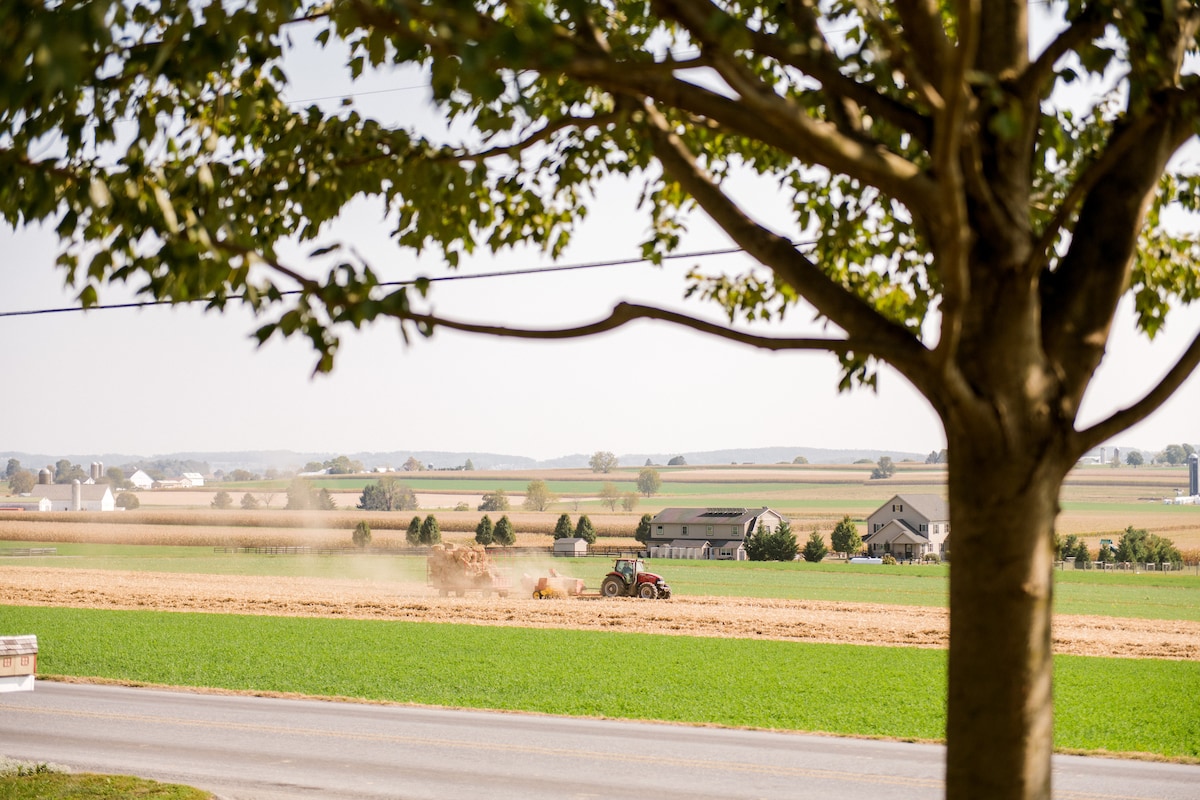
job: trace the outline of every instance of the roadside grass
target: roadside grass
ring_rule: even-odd
[[[445,624],[0,606],[4,628],[38,634],[40,671],[46,675],[101,678],[125,682],[286,693],[441,706],[524,711],[562,715],[637,719],[922,740],[943,738],[946,653],[940,650]],[[1200,718],[1189,711],[1200,690],[1200,666],[1190,662],[1090,658],[1060,656],[1054,661],[1057,708],[1055,744],[1060,749],[1149,754],[1185,760],[1200,760]]]
[[[0,777],[0,798],[7,800],[210,800],[214,797],[208,792],[191,787],[177,784],[166,784],[130,776],[94,774],[90,773],[39,773],[35,775]]]
[[[911,566],[854,565],[841,562],[810,564],[803,562],[740,562],[654,559],[646,567],[663,575],[677,595],[858,602],[945,608],[948,601],[949,565]],[[0,558],[0,565],[186,573],[382,580],[423,584],[426,580],[424,557],[359,554],[330,556],[220,554],[207,547],[184,547],[21,542],[21,546],[55,546],[60,554],[54,557]],[[1121,572],[1065,569],[1055,572],[1055,612],[1061,614],[1107,616],[1123,618],[1200,621],[1200,577],[1191,569],[1180,572]],[[612,565],[605,558],[557,558],[496,555],[497,564],[515,574],[541,572],[550,563],[563,574],[580,578],[595,589]]]

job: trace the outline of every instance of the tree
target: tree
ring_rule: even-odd
[[[659,491],[662,483],[661,478],[657,470],[652,467],[645,467],[639,472],[636,484],[639,492],[646,497],[651,497]]]
[[[759,526],[748,538],[745,545],[748,559],[755,561],[793,561],[799,551],[798,544],[788,522],[784,521],[773,531],[766,526]]]
[[[371,542],[371,531],[369,525],[366,521],[359,521],[352,534],[352,541],[355,547],[364,548]]]
[[[567,513],[563,513],[557,520],[553,534],[555,540],[572,537],[574,534],[574,529],[571,522],[570,517]]]
[[[574,532],[574,536],[585,540],[590,545],[595,544],[597,534],[593,525],[586,514],[580,517]]]
[[[610,511],[614,511],[621,498],[621,492],[615,483],[609,482],[605,482],[602,486],[598,496],[601,503],[609,507]]]
[[[1159,456],[1158,461],[1173,465],[1178,465],[1186,462],[1187,454],[1183,447],[1178,444],[1169,444]]]
[[[931,402],[957,455],[947,471],[956,560],[950,587],[946,784],[950,798],[1048,798],[1051,793],[1051,541],[1061,484],[1078,457],[1156,410],[1200,364],[1199,338],[1157,382],[1126,407],[1083,424],[1079,406],[1103,358],[1118,304],[1130,297],[1137,328],[1153,336],[1172,307],[1196,300],[1195,238],[1170,227],[1178,212],[1190,212],[1198,181],[1174,155],[1194,138],[1196,14],[1193,4],[1050,0],[1055,34],[1031,44],[1028,0],[944,4],[889,0],[868,4],[659,2],[563,3],[339,3],[323,8],[272,0],[232,6],[222,0],[110,1],[88,14],[67,14],[59,3],[16,4],[0,12],[0,45],[12,69],[0,74],[0,151],[12,172],[0,213],[12,225],[52,224],[65,246],[59,261],[89,307],[105,284],[128,280],[152,299],[246,304],[266,319],[257,337],[304,335],[317,350],[317,370],[332,370],[341,330],[388,316],[424,336],[440,328],[531,338],[583,337],[648,317],[764,349],[832,352],[843,366],[842,388],[875,382],[878,362],[887,361]],[[802,302],[830,323],[828,335],[785,338],[659,308],[621,302],[601,321],[558,330],[444,319],[420,304],[429,282],[385,287],[356,251],[329,240],[330,221],[352,204],[380,200],[398,245],[439,250],[452,267],[463,253],[532,241],[558,256],[587,211],[594,184],[611,171],[643,182],[648,235],[642,251],[656,263],[681,245],[689,211],[699,210],[764,269],[734,275],[692,272],[690,294],[720,303],[731,321],[775,319]],[[469,146],[451,146],[340,107],[285,102],[296,90],[279,64],[299,15],[355,74],[417,62],[432,74],[431,99],[452,122],[477,126]],[[314,248],[314,270],[294,269],[284,257],[294,242]],[[997,539],[986,533],[1000,517],[1017,533]],[[118,133],[101,108],[136,122]],[[1091,81],[1083,95],[1062,90],[1082,78]]]
[[[639,498],[637,492],[625,492],[621,498],[621,505],[623,510],[628,512],[634,510],[639,502]]]
[[[464,471],[474,471],[475,469],[473,462],[469,457],[465,463],[463,467]]]
[[[309,481],[297,477],[290,482],[286,491],[287,501],[285,508],[289,510],[303,510],[317,508],[319,503],[316,489]]]
[[[404,463],[402,467],[404,471],[425,471],[425,465],[418,459],[414,456],[410,456]]]
[[[253,510],[258,508],[260,504],[257,498],[256,498],[250,493],[248,492],[243,494],[240,503],[241,508],[245,510]]]
[[[229,475],[229,481],[237,483],[251,482],[260,480],[260,477],[256,474],[241,468],[232,471]]]
[[[793,459],[792,464],[797,465],[804,465],[809,463],[808,459],[803,456],[797,456]]]
[[[362,463],[356,460],[352,461],[349,457],[342,455],[323,463],[323,468],[327,470],[329,474],[357,474],[364,472],[364,467]]]
[[[31,471],[19,468],[8,474],[8,483],[10,491],[14,494],[20,495],[30,493],[36,484],[36,479],[34,475]]]
[[[640,519],[634,534],[634,538],[643,544],[647,544],[650,540],[651,536],[651,526],[652,516],[649,514],[643,514]]]
[[[440,525],[433,514],[427,516],[420,526],[419,539],[419,543],[425,545],[431,545],[441,543]]]
[[[484,494],[481,503],[476,510],[483,511],[504,511],[509,510],[510,504],[505,491],[502,489],[498,489],[493,492]]]
[[[332,510],[336,509],[336,502],[331,493],[327,488],[321,488],[317,494],[315,507],[322,510]]]
[[[232,499],[227,491],[222,490],[217,493],[211,503],[211,507],[218,509],[227,509],[231,507],[233,503]]]
[[[16,473],[21,470],[21,465],[18,459],[11,457],[7,461],[6,469],[4,475],[5,478],[11,478]]]
[[[871,474],[871,479],[886,479],[891,477],[895,471],[895,466],[892,460],[889,456],[882,456],[873,470]]]
[[[494,530],[494,541],[504,547],[510,547],[515,543],[516,539],[515,531],[511,522],[505,514],[497,523]]]
[[[114,466],[108,468],[105,472],[106,477],[111,485],[118,488],[128,488],[132,487],[132,483],[127,478],[123,470],[119,467]]]
[[[850,556],[861,551],[863,544],[861,537],[854,522],[847,514],[835,527],[832,532],[830,538],[833,550]]]
[[[618,466],[618,459],[613,453],[606,451],[596,451],[589,460],[589,466],[593,472],[606,474],[610,472]]]
[[[128,510],[135,509],[140,507],[140,501],[136,494],[129,492],[122,492],[117,495],[114,501],[115,506],[121,508]]]
[[[406,540],[408,544],[415,546],[421,544],[421,535],[422,521],[419,516],[414,516],[407,527],[406,532]]]
[[[668,462],[668,466],[684,466],[687,464],[686,460],[684,456],[680,455],[672,458]]]
[[[1126,456],[1126,463],[1131,466],[1136,467],[1140,466],[1144,464],[1144,458],[1142,452],[1135,450],[1130,450]]]
[[[803,549],[802,553],[805,561],[812,563],[820,562],[828,553],[828,549],[821,534],[817,530],[813,530],[810,535]]]
[[[480,520],[475,530],[475,541],[479,544],[485,546],[494,543],[494,531],[492,523],[489,516],[485,514]]]
[[[397,511],[415,510],[419,507],[415,492],[410,488],[391,477],[381,479],[375,483],[365,486],[357,507],[364,510]]]
[[[535,479],[527,484],[523,505],[523,509],[534,511],[544,511],[559,498],[550,491],[545,481],[540,479]]]

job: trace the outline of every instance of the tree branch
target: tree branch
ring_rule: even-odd
[[[667,174],[679,182],[704,210],[736,243],[790,284],[821,313],[847,332],[852,339],[871,341],[873,352],[891,363],[919,387],[931,391],[934,379],[927,368],[929,352],[911,333],[881,316],[860,297],[834,282],[784,238],[766,229],[750,218],[720,189],[699,165],[686,146],[670,128],[669,123],[653,105],[646,103],[650,135],[655,147],[655,153]]]
[[[1058,60],[1084,43],[1103,34],[1110,18],[1102,15],[1102,4],[1091,4],[1085,8],[1082,14],[1054,39],[1032,64],[1027,67],[1015,82],[1016,93],[1022,98],[1024,106],[1036,108],[1036,103],[1046,96],[1053,87],[1055,74],[1054,67]]]
[[[885,342],[874,342],[868,339],[836,339],[813,337],[779,337],[759,336],[656,307],[622,302],[614,306],[609,316],[596,322],[568,328],[546,329],[526,329],[459,321],[428,314],[411,313],[403,316],[403,321],[411,321],[430,330],[441,327],[463,332],[509,338],[544,340],[561,340],[587,337],[611,331],[638,320],[658,320],[733,342],[771,351],[800,350],[816,350],[842,354],[859,353],[882,357],[889,345]]]
[[[566,116],[548,123],[542,128],[522,140],[506,145],[500,145],[483,151],[462,151],[450,153],[447,160],[458,161],[479,161],[506,155],[511,157],[520,154],[533,145],[547,140],[560,131],[572,127],[602,126],[616,121],[623,116],[623,112],[613,112],[608,114],[591,117]]]
[[[1200,365],[1200,332],[1177,361],[1155,387],[1138,401],[1075,435],[1077,452],[1085,452],[1144,419],[1160,407],[1193,373]]]

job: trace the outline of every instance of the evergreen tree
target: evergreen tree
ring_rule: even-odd
[[[430,513],[425,519],[420,527],[419,538],[419,542],[424,545],[431,545],[440,543],[441,539],[440,528],[435,516]]]
[[[357,547],[364,548],[371,542],[371,531],[369,525],[366,521],[360,521],[356,526],[353,532],[352,537],[353,544]]]
[[[493,532],[495,542],[505,547],[510,547],[515,543],[516,537],[515,531],[512,524],[506,515],[497,522]]]
[[[652,516],[649,514],[643,514],[638,523],[634,536],[637,541],[646,544],[650,541],[651,535],[651,526]]]
[[[821,534],[817,530],[813,530],[803,549],[803,554],[805,561],[812,563],[820,562],[828,553],[828,549]]]
[[[406,540],[409,545],[417,545],[421,543],[421,533],[422,521],[419,516],[414,516],[407,527],[406,534]]]
[[[241,507],[246,510],[252,510],[256,509],[260,506],[260,502],[251,493],[247,492],[242,497],[240,503]]]
[[[217,493],[211,503],[211,507],[217,509],[227,509],[231,507],[233,502],[231,497],[227,491],[222,490]]]
[[[486,546],[491,544],[495,541],[493,525],[489,516],[485,514],[481,519],[475,530],[475,540],[478,544]]]
[[[585,514],[580,517],[574,532],[574,536],[585,540],[590,545],[594,544],[596,540],[596,532],[588,516]]]
[[[563,513],[558,519],[552,536],[556,540],[564,538],[568,538],[574,535],[574,530],[568,513]]]

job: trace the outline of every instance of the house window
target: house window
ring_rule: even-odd
[[[771,529],[769,525],[765,525],[761,526],[761,532],[764,534],[769,534],[771,533]]]
[[[688,534],[688,526],[684,525],[683,527],[682,525],[682,536],[687,536]]]
[[[657,525],[657,532],[659,536],[662,536],[663,532],[663,526],[659,525],[658,527]]]
[[[925,524],[921,524],[919,527],[920,532],[927,532],[928,526]]]
[[[706,527],[706,535],[710,537],[712,536],[713,532],[713,526],[710,525]]]
[[[735,537],[735,538],[739,536],[741,532],[739,526],[733,525],[730,528],[730,533],[731,537]]]

